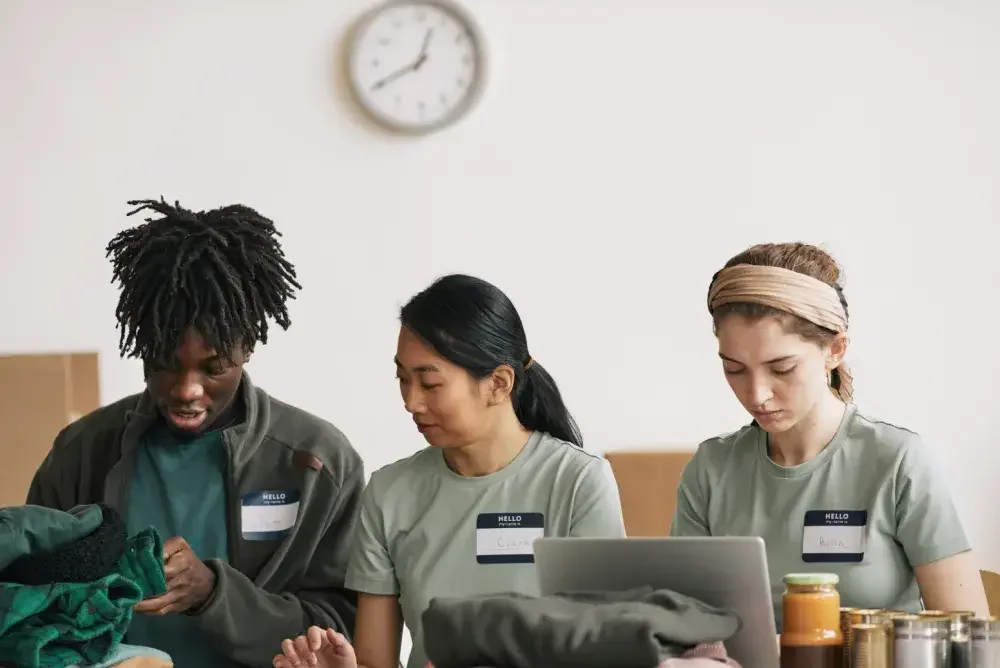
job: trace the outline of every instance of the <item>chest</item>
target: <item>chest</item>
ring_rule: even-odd
[[[560,536],[569,534],[572,510],[548,494],[525,495],[514,487],[499,487],[477,490],[457,490],[440,487],[430,490],[421,503],[396,518],[388,532],[387,545],[400,587],[400,600],[409,623],[425,609],[431,598],[441,596],[463,596],[504,591],[537,594],[538,589],[532,542],[541,536]]]

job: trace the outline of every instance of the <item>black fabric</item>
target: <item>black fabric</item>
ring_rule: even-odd
[[[13,561],[0,574],[0,581],[26,585],[48,585],[54,583],[87,583],[101,580],[116,567],[126,548],[127,532],[123,519],[114,509],[99,503],[102,513],[102,522],[94,531],[80,539],[21,556]]]
[[[649,587],[619,592],[577,592],[541,597],[529,597],[513,593],[460,598],[433,598],[422,616],[425,646],[429,661],[437,668],[468,668],[476,666],[491,666],[499,668],[558,668],[562,666],[577,668],[652,668],[696,645],[726,640],[739,630],[742,622],[735,613],[706,605],[695,599],[667,590],[658,590]]]

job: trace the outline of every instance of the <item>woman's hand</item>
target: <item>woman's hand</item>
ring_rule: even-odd
[[[306,666],[320,668],[357,668],[357,660],[353,648],[345,636],[331,629],[322,629],[312,625],[305,635],[300,635],[294,640],[287,639],[282,642],[282,654],[276,655],[272,662],[274,668],[297,668]]]

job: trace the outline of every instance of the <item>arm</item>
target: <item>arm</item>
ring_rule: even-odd
[[[896,505],[897,539],[901,544],[914,571],[924,604],[928,609],[947,610],[968,610],[980,615],[988,615],[988,605],[979,569],[943,476],[933,464],[922,443],[916,441],[905,445],[896,478]]]
[[[625,528],[617,484],[609,462],[604,459],[596,459],[585,467],[577,482],[574,498],[570,531],[569,535],[576,537],[625,537]]]
[[[382,595],[360,594],[354,644],[358,668],[396,668],[399,659],[402,624],[398,596]]]
[[[711,532],[707,518],[708,510],[709,487],[707,478],[704,472],[701,459],[701,454],[700,450],[685,466],[677,490],[675,511],[670,530],[670,536],[710,536]]]
[[[216,560],[206,562],[216,576],[215,588],[208,601],[191,615],[202,632],[212,639],[217,648],[235,662],[248,665],[259,665],[263,657],[271,657],[284,639],[296,637],[312,625],[335,630],[349,636],[354,627],[357,595],[345,588],[345,571],[364,483],[363,467],[359,464],[346,474],[336,494],[336,500],[310,562],[296,590],[271,593],[262,590],[246,576],[226,563]]]
[[[61,510],[67,510],[76,505],[75,499],[68,498],[64,491],[75,489],[75,484],[67,484],[65,477],[65,471],[67,467],[66,458],[72,454],[67,445],[67,433],[71,427],[65,427],[56,437],[52,447],[36,471],[30,484],[25,503],[29,505],[36,505]]]
[[[970,550],[937,561],[916,566],[914,570],[924,604],[928,609],[939,610],[966,610],[975,612],[979,616],[989,616],[989,608],[981,575],[972,551]]]

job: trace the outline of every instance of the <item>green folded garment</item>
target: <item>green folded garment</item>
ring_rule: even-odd
[[[102,524],[103,514],[99,505],[85,505],[77,506],[67,511],[62,511],[35,505],[4,507],[0,511],[0,572],[21,556],[34,554],[81,539],[96,530]]]
[[[143,599],[165,593],[167,589],[163,568],[162,539],[152,527],[128,539],[125,551],[113,572],[94,582],[76,583],[59,583],[37,586],[0,583],[0,665],[12,664],[22,668],[62,668],[76,664],[84,665],[99,664],[114,652],[121,642],[131,621],[134,605]]]

